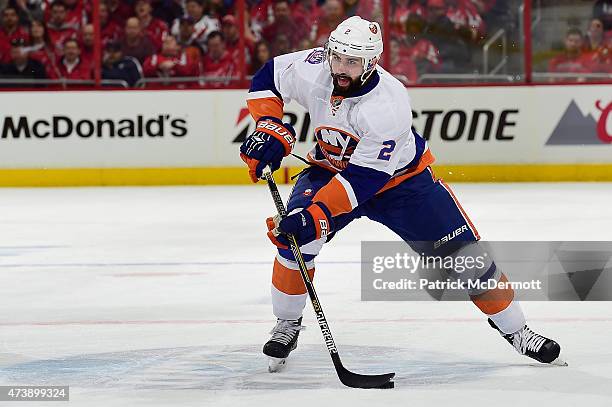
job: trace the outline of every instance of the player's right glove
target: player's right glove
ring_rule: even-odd
[[[298,244],[301,246],[327,236],[333,232],[335,226],[330,212],[326,205],[321,202],[314,202],[306,208],[281,219],[279,215],[266,219],[268,230],[268,237],[274,245],[285,250],[289,245],[289,241],[286,235],[291,233],[296,239]]]
[[[250,136],[246,138],[240,148],[240,157],[249,166],[249,174],[252,181],[256,183],[261,178],[263,169],[269,165],[272,171],[277,170],[280,166],[282,159],[291,153],[295,143],[296,137],[295,129],[288,123],[283,123],[280,119],[269,116],[264,116],[259,119],[255,130]]]

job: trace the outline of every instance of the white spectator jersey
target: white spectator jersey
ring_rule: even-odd
[[[279,56],[270,61],[257,73],[253,79],[247,102],[250,110],[255,119],[264,115],[282,117],[282,106],[293,99],[309,111],[317,143],[307,156],[309,162],[339,173],[335,178],[337,187],[342,186],[350,207],[346,205],[331,211],[335,214],[349,211],[362,202],[377,193],[421,172],[433,162],[433,156],[429,153],[426,141],[412,129],[412,117],[410,99],[404,86],[381,67],[377,67],[370,79],[355,93],[346,97],[332,96],[333,84],[329,66],[322,47]]]

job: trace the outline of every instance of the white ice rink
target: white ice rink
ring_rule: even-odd
[[[612,302],[523,302],[530,327],[559,341],[569,367],[543,366],[520,356],[492,329],[471,302],[360,302],[360,240],[395,240],[394,234],[367,220],[356,221],[325,247],[318,259],[316,285],[345,365],[356,372],[396,372],[395,390],[360,390],[344,388],[337,379],[308,303],[299,344],[284,372],[270,375],[260,350],[274,324],[269,297],[271,263],[275,250],[266,237],[265,217],[273,213],[273,204],[265,186],[228,187],[0,189],[0,385],[70,385],[70,406],[304,406],[482,406],[612,406]],[[454,189],[485,240],[612,240],[612,184],[455,184]],[[39,403],[5,403],[5,405],[48,405]]]

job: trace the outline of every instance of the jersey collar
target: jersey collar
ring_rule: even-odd
[[[378,84],[380,80],[380,76],[377,70],[375,69],[368,79],[365,84],[349,94],[345,95],[345,98],[359,97],[365,95],[374,89]]]

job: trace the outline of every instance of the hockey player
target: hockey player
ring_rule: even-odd
[[[262,351],[270,358],[270,372],[279,368],[297,344],[307,294],[285,234],[296,236],[312,279],[314,272],[314,259],[324,244],[353,219],[365,216],[390,228],[419,253],[460,256],[482,252],[477,231],[448,186],[435,177],[430,167],[434,160],[426,141],[412,129],[412,116],[409,96],[403,85],[377,64],[384,48],[379,24],[353,16],[342,22],[330,35],[325,49],[317,48],[279,56],[266,63],[254,76],[247,99],[248,109],[257,123],[256,129],[241,145],[241,157],[248,166],[252,181],[257,182],[267,164],[274,170],[280,167],[282,159],[292,151],[295,141],[295,132],[291,125],[282,121],[284,104],[293,99],[309,111],[315,130],[316,144],[306,158],[312,165],[301,173],[286,205],[289,216],[268,218],[269,237],[279,250],[274,262],[271,289],[273,310],[278,321]],[[496,289],[469,292],[472,301],[488,318],[489,323],[520,353],[543,363],[559,363],[560,345],[530,330],[512,289]],[[508,281],[489,256],[486,268],[463,273],[471,279]],[[433,243],[450,235],[455,236],[442,245]]]

